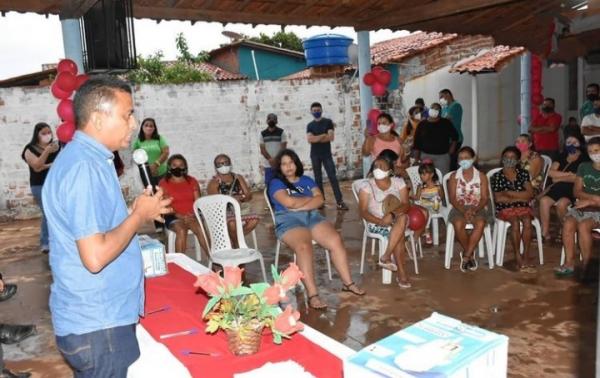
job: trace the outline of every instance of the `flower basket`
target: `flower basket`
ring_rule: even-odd
[[[267,283],[257,283],[242,287],[241,277],[243,269],[236,267],[225,267],[223,277],[215,272],[200,275],[194,285],[201,288],[211,297],[203,312],[203,319],[207,320],[206,333],[214,333],[221,329],[227,334],[228,346],[233,355],[248,355],[256,353],[260,347],[262,332],[265,327],[271,328],[274,344],[281,344],[283,338],[290,338],[291,334],[303,329],[303,324],[299,320],[300,314],[289,305],[282,311],[279,307],[280,301],[287,301],[286,292],[297,285],[303,275],[296,264],[292,263],[285,271],[279,274],[274,266],[271,267],[274,282],[271,286]]]

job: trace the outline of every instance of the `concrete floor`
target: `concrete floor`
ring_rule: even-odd
[[[559,262],[560,246],[549,244],[544,246],[545,264],[536,274],[518,273],[511,270],[512,262],[507,260],[505,267],[489,270],[480,260],[480,270],[464,274],[458,270],[458,258],[453,258],[451,271],[443,268],[443,234],[441,246],[424,249],[424,258],[419,261],[421,274],[415,277],[409,264],[413,289],[405,290],[393,285],[382,285],[380,271],[375,266],[375,259],[369,255],[365,275],[359,276],[360,247],[363,230],[350,189],[350,182],[342,182],[343,190],[351,211],[337,213],[330,204],[325,212],[327,216],[341,231],[349,253],[353,276],[369,293],[362,299],[340,291],[341,283],[335,273],[333,283],[328,281],[324,255],[319,249],[316,254],[318,281],[325,299],[330,305],[328,312],[303,311],[301,320],[354,349],[358,349],[428,316],[435,311],[509,336],[509,377],[594,377],[597,297],[597,283],[584,285],[571,280],[556,280],[551,271]],[[48,303],[49,286],[51,281],[47,257],[37,251],[38,220],[0,224],[0,269],[6,280],[19,284],[18,294],[12,299],[0,304],[0,322],[15,323],[35,323],[39,329],[36,335],[16,345],[4,347],[8,367],[32,372],[34,377],[70,377],[71,373],[54,345]],[[265,208],[262,193],[256,193],[253,205],[264,221],[257,229],[259,247],[269,265],[273,260],[275,244],[270,217]],[[258,268],[252,264],[247,267],[249,280],[259,280]],[[284,247],[280,264],[289,262],[291,254]],[[507,250],[506,259],[512,259],[512,253]],[[194,256],[191,248],[187,254]],[[334,198],[328,190],[328,198]]]

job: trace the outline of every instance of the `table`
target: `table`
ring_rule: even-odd
[[[161,377],[163,376],[172,378],[187,377],[191,377],[189,372],[183,364],[175,357],[171,353],[167,347],[161,343],[157,342],[139,323],[136,332],[141,354],[140,358],[129,368],[128,377],[134,378]],[[302,334],[308,339],[342,360],[342,361],[355,353],[355,351],[312,328],[306,325]],[[195,275],[208,273],[209,269],[192,259],[181,253],[175,253],[171,254],[167,254],[167,262],[176,264],[185,270]]]

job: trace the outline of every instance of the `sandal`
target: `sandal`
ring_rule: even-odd
[[[557,267],[554,271],[555,276],[560,278],[569,277],[573,276],[574,274],[574,270],[575,269],[564,266]]]
[[[355,281],[353,281],[348,284],[343,284],[341,291],[344,292],[348,292],[358,296],[364,296],[366,292],[358,287],[354,282]]]
[[[320,300],[319,294],[315,294],[308,297],[308,304],[310,308],[323,311],[327,309],[327,304],[326,304]],[[313,304],[313,300],[314,298],[318,298],[321,303],[321,305],[314,306]]]
[[[378,264],[381,268],[386,269],[392,271],[397,271],[397,265],[391,261],[387,262],[385,262],[380,259],[378,262]]]
[[[396,277],[396,282],[399,287],[405,289],[411,288],[412,286],[412,284],[407,280],[401,280],[397,278]]]

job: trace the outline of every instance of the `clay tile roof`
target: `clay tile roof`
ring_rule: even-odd
[[[397,63],[428,50],[439,46],[457,38],[458,34],[446,34],[434,32],[430,33],[418,32],[405,37],[401,37],[380,42],[373,44],[371,48],[372,62],[375,65],[389,63]]]
[[[474,58],[458,64],[450,69],[450,72],[468,73],[473,74],[491,72],[497,72],[501,70],[503,66],[510,62],[514,58],[525,52],[525,48],[521,47],[512,47],[499,45],[480,55]]]
[[[305,68],[307,69],[302,70],[286,76],[285,76],[279,79],[281,80],[293,80],[308,79],[312,78],[312,73],[310,68]]]
[[[194,64],[201,71],[207,72],[212,75],[214,80],[220,81],[231,80],[244,80],[248,78],[242,74],[230,72],[210,63],[205,62],[204,62]]]

